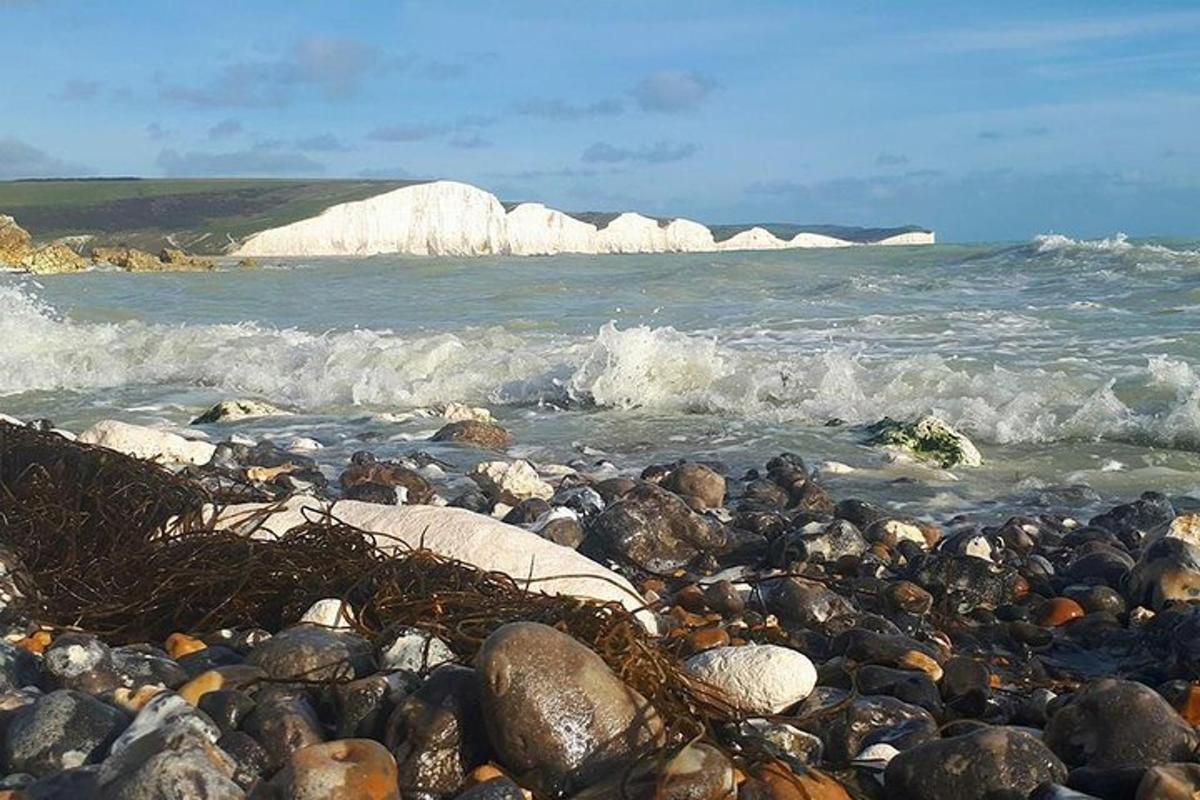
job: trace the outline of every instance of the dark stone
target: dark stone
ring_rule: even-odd
[[[419,473],[395,462],[376,462],[373,458],[369,461],[362,460],[362,463],[353,463],[340,475],[339,481],[344,491],[357,486],[380,486],[396,489],[403,489],[406,495],[405,504],[427,504],[434,497],[433,486]]]
[[[217,690],[208,692],[201,696],[197,707],[215,722],[222,732],[227,733],[237,730],[245,718],[255,707],[255,700],[247,693],[237,690]]]
[[[662,487],[678,495],[694,508],[703,510],[719,508],[724,505],[726,490],[726,479],[716,471],[704,464],[687,462],[674,467],[661,482]]]
[[[325,741],[320,723],[315,711],[303,695],[279,692],[265,696],[261,693],[254,709],[244,720],[242,728],[262,746],[269,757],[270,771],[274,771],[284,765],[295,751],[305,746]]]
[[[399,497],[396,487],[382,484],[364,483],[356,483],[343,491],[343,499],[382,505],[398,505]]]
[[[44,678],[39,660],[29,652],[0,639],[0,693],[14,691],[29,686],[40,686]]]
[[[552,508],[549,502],[543,499],[534,497],[522,500],[505,515],[502,521],[508,524],[519,525],[527,525],[533,523],[544,514],[548,513]]]
[[[190,679],[188,672],[164,652],[152,650],[143,650],[127,646],[112,649],[111,653],[114,669],[125,678],[124,683],[131,686],[138,686],[150,684],[161,684],[170,689],[176,689]]]
[[[579,547],[585,538],[585,531],[577,519],[565,516],[552,519],[539,527],[535,528],[535,532],[543,538],[565,547],[574,549]]]
[[[189,730],[165,728],[152,731],[105,760],[99,769],[100,800],[244,800],[244,791],[233,779],[235,766],[231,759],[215,744]]]
[[[244,657],[242,653],[230,647],[219,645],[211,645],[204,649],[189,653],[176,659],[176,663],[188,673],[189,678],[193,678],[209,670],[219,667],[240,664],[244,662]]]
[[[938,726],[932,715],[925,709],[887,696],[859,696],[849,699],[846,691],[818,687],[794,712],[797,726],[818,736],[824,744],[826,760],[836,763],[849,761],[870,744],[885,742],[901,750],[938,737]]]
[[[24,772],[40,777],[69,768],[97,762],[106,756],[109,747],[130,721],[124,713],[82,692],[65,689],[52,692],[16,712],[9,724],[1,746],[4,772]]]
[[[514,441],[512,435],[498,424],[473,420],[465,420],[449,423],[441,428],[431,437],[431,441],[470,444],[484,449],[501,450],[511,446]]]
[[[492,507],[492,502],[483,492],[475,488],[469,488],[449,501],[450,507],[463,508],[481,514],[485,514],[489,513]]]
[[[642,483],[590,521],[587,531],[589,537],[584,547],[594,547],[601,553],[625,561],[652,572],[665,572],[682,567],[703,553],[720,550],[726,544],[726,536],[720,525],[693,512],[680,498],[652,484]]]
[[[1045,729],[1045,743],[1069,765],[1106,769],[1137,766],[1144,767],[1159,763],[1191,760],[1194,756],[1200,737],[1159,694],[1144,685],[1128,681],[1106,678],[1091,683],[1065,700],[1052,714]]]
[[[497,777],[474,786],[455,796],[455,800],[524,800],[524,795],[520,787],[508,777]]]
[[[459,790],[470,771],[487,760],[489,749],[482,718],[478,682],[474,669],[451,664],[435,669],[422,686],[399,703],[387,723],[386,742],[396,757],[401,795],[406,796],[422,793],[438,796],[448,796]]]
[[[99,796],[99,765],[90,765],[54,773],[38,780],[24,787],[18,796],[22,800],[72,800],[88,798],[95,798]]]
[[[250,735],[241,731],[231,731],[226,733],[215,743],[229,758],[235,767],[232,776],[233,781],[243,788],[248,790],[269,774],[271,758],[267,751]]]
[[[1167,497],[1157,492],[1146,492],[1134,502],[1117,506],[1091,519],[1089,525],[1102,528],[1112,532],[1128,547],[1137,547],[1146,535],[1169,525],[1176,515],[1175,510]]]
[[[387,719],[392,707],[390,698],[392,690],[385,675],[377,674],[332,687],[337,709],[337,718],[335,738],[369,738],[382,740]]]
[[[251,651],[248,661],[261,668],[268,677],[280,680],[315,681],[361,677],[373,671],[374,665],[370,644],[355,634],[331,630],[320,626],[298,625],[280,632]]]
[[[767,609],[787,625],[797,625],[818,631],[833,618],[854,615],[855,609],[851,602],[819,582],[796,577],[768,583],[766,597]]]
[[[649,703],[620,680],[596,654],[571,637],[545,625],[523,622],[504,625],[487,638],[476,659],[482,702],[489,737],[503,764],[522,774],[531,773],[533,781],[547,792],[589,786],[662,744],[663,722]]]
[[[991,726],[965,735],[926,742],[898,754],[891,761],[885,771],[886,796],[898,800],[990,800],[1003,797],[1025,798],[1041,784],[1062,781],[1068,773],[1062,762],[1033,735],[1017,729]]]
[[[56,638],[44,654],[44,667],[60,688],[78,690],[90,694],[99,694],[125,685],[124,679],[115,667],[111,649],[94,636],[78,633],[65,633]]]
[[[923,708],[936,716],[942,713],[942,700],[937,686],[929,676],[922,672],[898,669],[874,665],[865,665],[858,670],[855,677],[858,691],[866,695],[887,695]]]

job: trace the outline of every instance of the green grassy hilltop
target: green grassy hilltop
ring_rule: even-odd
[[[413,183],[402,181],[338,180],[212,179],[115,179],[43,180],[0,182],[0,213],[11,215],[39,241],[78,235],[91,235],[93,244],[126,245],[154,251],[169,243],[200,255],[225,253],[231,243],[257,231],[312,217],[332,205],[366,198]]]

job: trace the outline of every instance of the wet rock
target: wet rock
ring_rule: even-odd
[[[177,688],[189,679],[188,673],[177,663],[160,650],[146,646],[141,648],[125,646],[112,649],[111,654],[113,668],[127,686],[138,686],[159,684],[167,688]]]
[[[416,674],[423,674],[444,663],[455,661],[455,655],[448,645],[428,632],[420,629],[405,626],[396,629],[389,644],[381,650],[379,660],[381,669],[388,671],[399,671]]]
[[[552,510],[551,504],[544,498],[532,497],[520,501],[505,515],[501,521],[514,525],[530,525],[545,514]]]
[[[571,637],[538,623],[511,623],[500,628],[487,638],[476,659],[486,724],[492,743],[505,765],[521,772],[534,771],[536,781],[546,787],[584,787],[601,779],[662,742],[663,722],[646,700],[619,680],[597,655]]]
[[[848,693],[838,689],[819,687],[793,713],[798,719],[797,726],[818,736],[824,744],[826,760],[836,763],[849,761],[869,745],[882,742],[890,744],[901,750],[938,737],[938,726],[932,715],[925,709],[887,696],[858,696],[851,699]]]
[[[1012,601],[1021,595],[1023,579],[1013,568],[969,556],[939,554],[935,552],[922,556],[914,562],[905,577],[921,586],[935,597],[942,598],[947,607],[959,614],[966,614],[977,608],[991,609]]]
[[[920,616],[926,614],[931,610],[934,598],[929,592],[911,581],[900,580],[887,583],[882,588],[879,594],[879,598],[885,609],[893,613],[902,613]]]
[[[64,243],[51,243],[32,251],[22,260],[20,265],[25,267],[33,274],[61,274],[81,271],[87,269],[89,262]]]
[[[605,506],[605,501],[596,490],[588,486],[577,486],[568,488],[560,486],[551,499],[553,505],[568,508],[575,512],[580,518],[588,518],[601,512]]]
[[[817,681],[816,669],[807,657],[798,651],[774,645],[750,645],[742,647],[719,647],[696,654],[685,662],[685,669],[704,682],[722,691],[737,709],[749,714],[764,715],[777,714],[801,701],[810,694]]]
[[[153,732],[167,728],[185,730],[196,736],[215,743],[220,737],[221,731],[214,721],[174,692],[165,691],[157,694],[145,704],[129,726],[112,744],[110,753],[116,754]]]
[[[198,705],[201,699],[206,693],[219,690],[240,689],[253,686],[265,676],[264,671],[254,665],[238,664],[213,669],[201,673],[178,689],[178,693],[192,705]]]
[[[723,753],[708,744],[696,743],[685,746],[677,753],[662,761],[648,760],[641,762],[629,773],[613,775],[610,779],[573,795],[571,800],[607,800],[618,797],[628,800],[733,800],[736,794],[736,779],[733,765]]]
[[[1085,616],[1085,612],[1082,606],[1075,601],[1065,597],[1051,598],[1039,607],[1036,616],[1038,624],[1047,627],[1059,627]]]
[[[537,520],[531,527],[533,531],[543,538],[561,546],[573,549],[578,548],[585,539],[585,532],[574,512],[564,508],[556,508]]]
[[[262,746],[270,758],[271,771],[286,764],[293,753],[303,747],[322,742],[325,738],[315,710],[302,695],[281,692],[264,697],[260,694],[256,706],[243,722],[242,728]]]
[[[794,534],[802,543],[808,559],[816,558],[830,563],[846,556],[861,556],[868,548],[869,544],[859,529],[852,523],[845,520],[835,520],[827,524],[816,523],[812,526],[807,526]]]
[[[506,776],[498,775],[474,784],[469,788],[456,796],[454,800],[525,800],[526,796],[519,785]]]
[[[942,700],[937,685],[927,674],[918,671],[897,669],[875,665],[865,665],[858,670],[855,676],[856,687],[860,693],[868,695],[888,695],[908,703],[924,708],[936,716],[942,713]]]
[[[923,743],[896,755],[889,763],[885,773],[886,797],[907,800],[988,800],[1007,792],[1017,797],[1029,796],[1040,784],[1063,781],[1067,775],[1066,767],[1039,739],[1027,732],[1015,728],[989,727],[973,733]]]
[[[103,758],[112,743],[129,722],[122,712],[80,691],[64,689],[51,692],[17,711],[9,722],[0,746],[4,769],[8,773],[23,772],[42,777],[61,770],[97,762]]]
[[[705,552],[720,550],[726,543],[725,533],[717,523],[696,514],[678,497],[654,485],[643,483],[632,489],[620,500],[610,505],[591,521],[587,529],[588,537],[585,547],[595,546],[602,552],[627,561],[652,572],[668,572],[684,565]]]
[[[698,509],[715,509],[723,506],[726,492],[726,482],[724,477],[706,465],[697,463],[683,463],[673,468],[660,483],[662,487],[680,496],[692,507]]]
[[[124,680],[114,666],[112,652],[108,646],[95,637],[77,633],[66,633],[56,638],[44,654],[44,666],[49,675],[60,687],[97,694],[114,689],[124,684]]]
[[[1148,535],[1170,525],[1176,515],[1173,507],[1168,498],[1158,492],[1145,492],[1134,502],[1117,506],[1091,519],[1089,525],[1110,531],[1129,547],[1137,546]]]
[[[749,795],[754,800],[800,800],[853,800],[847,791],[835,778],[816,769],[806,769],[794,771],[785,764],[778,762],[772,762],[760,766],[754,770],[754,778],[762,786],[763,795]],[[758,787],[749,787],[752,792]]]
[[[818,630],[832,619],[851,616],[855,613],[854,606],[845,598],[819,582],[796,577],[770,582],[766,588],[767,608],[786,624]]]
[[[27,650],[15,646],[7,642],[0,640],[0,693],[15,691],[24,687],[41,685],[43,678],[40,662]]]
[[[366,486],[375,487],[382,486],[401,491],[393,493],[401,502],[411,504],[427,504],[433,499],[434,491],[429,481],[417,471],[393,462],[379,462],[369,453],[356,454],[350,466],[340,474],[339,482],[349,499],[351,490]]]
[[[166,728],[154,731],[103,762],[98,773],[99,800],[241,800],[246,796],[243,790],[233,779],[237,767],[226,753],[206,739],[186,730]]]
[[[230,399],[220,401],[200,415],[193,419],[190,424],[195,425],[199,424],[224,423],[253,418],[284,415],[289,413],[268,403],[253,399]]]
[[[936,681],[942,680],[943,672],[932,647],[901,634],[881,633],[860,627],[839,635],[831,645],[834,651],[859,664],[873,664],[904,669],[920,670]]]
[[[745,610],[746,604],[745,599],[730,580],[722,579],[709,584],[704,590],[704,598],[706,605],[714,611],[725,616],[738,616]]]
[[[235,767],[232,778],[237,785],[247,790],[259,786],[262,779],[269,774],[271,760],[269,754],[253,737],[241,731],[231,731],[226,733],[218,740],[217,745],[228,757]]]
[[[216,690],[204,694],[199,701],[198,708],[212,720],[224,734],[237,730],[245,718],[255,707],[255,700],[247,693],[235,690]]]
[[[406,795],[448,796],[459,790],[470,771],[487,760],[489,749],[482,720],[478,681],[475,670],[457,665],[445,665],[434,671],[421,687],[400,702],[388,721],[386,739],[396,758],[400,789]]]
[[[1170,537],[1160,539],[1147,547],[1129,575],[1126,595],[1131,605],[1144,605],[1155,610],[1161,610],[1168,602],[1176,600],[1189,601],[1200,599],[1200,548],[1186,540]]]
[[[728,736],[753,757],[760,760],[781,759],[798,770],[821,763],[824,747],[821,739],[813,734],[782,721],[765,719],[749,719],[735,724]]]
[[[1045,743],[1069,765],[1106,769],[1190,760],[1200,742],[1200,735],[1182,719],[1163,697],[1144,685],[1125,680],[1101,679],[1092,683],[1065,700],[1049,719],[1045,731]]]
[[[250,652],[249,663],[260,668],[267,677],[281,680],[314,681],[360,677],[370,672],[373,667],[370,648],[367,642],[354,634],[339,632],[316,626],[299,625],[284,630],[256,647]]]
[[[37,780],[22,788],[20,792],[6,800],[73,800],[77,798],[98,798],[99,788],[99,765],[89,765],[56,773]]]
[[[972,467],[981,465],[983,460],[976,446],[963,434],[936,416],[926,416],[907,423],[886,418],[868,428],[872,444],[905,453],[919,460],[932,462],[943,468],[962,466]]]
[[[344,739],[326,743],[310,745],[296,751],[291,757],[286,768],[271,781],[290,800],[400,800],[401,795],[397,785],[397,767],[391,755],[380,743],[367,739]]]
[[[1176,763],[1154,766],[1147,770],[1139,783],[1134,800],[1193,800],[1200,795],[1200,764],[1190,763]]]
[[[441,428],[431,437],[431,441],[470,444],[484,449],[501,450],[511,446],[514,441],[510,433],[498,424],[477,420],[468,419],[449,423]]]

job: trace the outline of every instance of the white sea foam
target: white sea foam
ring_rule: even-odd
[[[775,425],[820,423],[835,417],[855,424],[934,411],[986,443],[1011,443],[1100,438],[1200,449],[1200,378],[1186,361],[1162,357],[1101,376],[1076,365],[1037,368],[991,366],[948,359],[932,352],[879,358],[845,346],[765,347],[746,336],[719,338],[662,327],[604,325],[592,336],[569,336],[491,327],[466,328],[453,333],[403,333],[366,329],[318,334],[246,323],[222,325],[168,325],[139,322],[83,323],[65,319],[31,295],[9,284],[0,289],[0,396],[32,391],[98,392],[127,385],[197,387],[229,394],[251,394],[315,413],[352,406],[392,410],[455,401],[529,406],[543,401],[592,404],[622,413],[635,409],[683,413],[705,413]]]

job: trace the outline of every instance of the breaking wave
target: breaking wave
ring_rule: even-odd
[[[1079,367],[1004,367],[959,361],[931,353],[880,358],[857,347],[812,344],[764,346],[744,336],[727,341],[665,327],[603,325],[593,336],[572,336],[489,327],[467,328],[455,333],[417,334],[365,329],[317,334],[250,323],[211,325],[169,325],[140,322],[88,323],[69,320],[15,285],[0,285],[0,397],[33,391],[100,393],[110,388],[134,385],[198,387],[230,394],[252,394],[319,414],[355,406],[394,409],[457,401],[523,406],[543,403],[671,413],[712,414],[778,424],[821,424],[834,417],[855,424],[934,412],[987,441],[1004,444],[1072,439],[1103,439],[1200,450],[1200,377],[1186,361],[1160,357],[1104,375]]]

